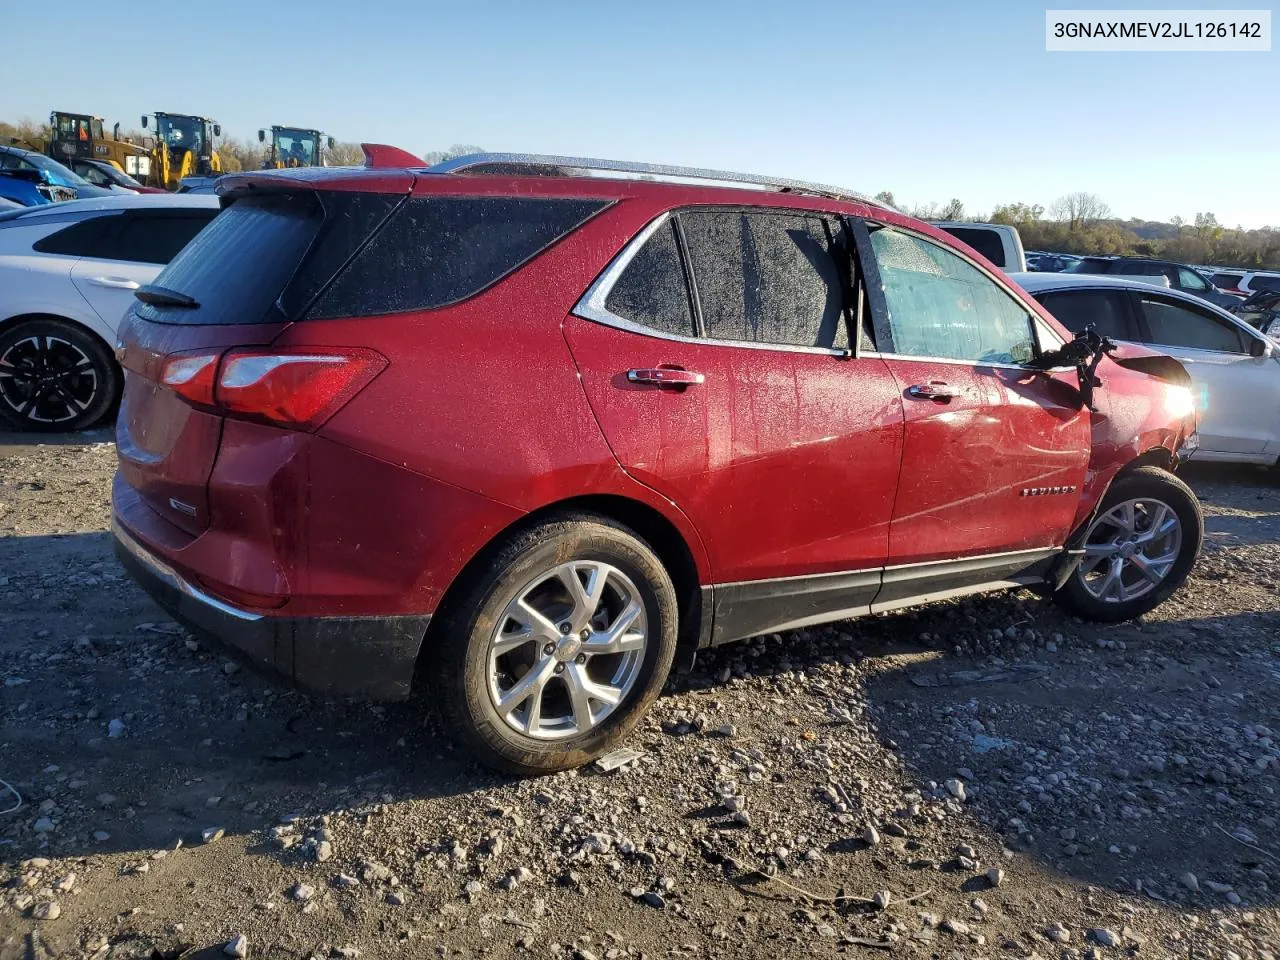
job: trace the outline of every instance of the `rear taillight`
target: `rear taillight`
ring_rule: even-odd
[[[220,353],[175,354],[166,359],[160,380],[194,406],[212,408],[227,416],[261,421],[295,429],[314,429],[326,421],[378,375],[389,363],[381,354],[366,348],[337,347],[333,348],[298,348],[281,350],[236,348]]]
[[[161,373],[161,382],[192,404],[201,407],[212,407],[214,403],[214,388],[220,352],[193,352],[171,355],[166,358]]]

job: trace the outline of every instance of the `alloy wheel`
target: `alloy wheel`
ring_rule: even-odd
[[[1178,560],[1182,544],[1182,526],[1177,514],[1168,504],[1151,497],[1124,501],[1109,508],[1092,523],[1085,540],[1084,558],[1076,574],[1087,592],[1096,599],[1106,603],[1124,603],[1145,595],[1162,584]]]
[[[645,603],[635,584],[623,571],[605,562],[578,560],[556,565],[522,588],[503,610],[488,646],[489,693],[492,705],[507,725],[532,738],[557,739],[576,736],[597,727],[621,705],[634,686],[643,663],[648,637]]]
[[[13,343],[0,356],[0,400],[22,419],[38,423],[53,424],[75,420],[92,405],[99,389],[99,378],[91,359],[77,346],[64,338],[48,335],[25,337]]]

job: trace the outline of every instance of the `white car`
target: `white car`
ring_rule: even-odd
[[[1280,291],[1280,273],[1267,271],[1245,272],[1237,284],[1241,293],[1248,295],[1262,291]]]
[[[1091,275],[1027,273],[1012,277],[1071,331],[1078,332],[1093,323],[1097,332],[1113,340],[1138,343],[1179,360],[1190,375],[1197,398],[1199,448],[1195,459],[1275,465],[1280,459],[1280,345],[1228,312],[1197,297],[1137,281]]]
[[[122,375],[113,354],[117,326],[134,299],[133,292],[154,279],[166,263],[219,212],[218,197],[123,194],[31,207],[0,213],[0,425],[46,431],[83,429],[99,422],[113,410],[120,394]]]
[[[1006,273],[1018,273],[1027,271],[1027,260],[1019,232],[1011,225],[974,222],[944,221],[932,221],[933,225],[954,236],[981,254],[994,265]]]

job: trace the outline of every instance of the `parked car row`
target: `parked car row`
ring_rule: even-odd
[[[1186,456],[1275,464],[1280,454],[1280,345],[1167,273],[1026,272],[1020,239],[981,224],[926,224],[836,188],[714,172],[559,158],[478,154],[425,169],[401,166],[403,154],[370,152],[366,168],[261,171],[220,177],[216,195],[117,196],[0,214],[0,320],[0,417],[42,430],[100,422],[119,404],[112,530],[124,565],[176,618],[288,682],[325,693],[394,700],[423,685],[442,701],[453,728],[487,763],[526,774],[579,766],[613,747],[639,720],[672,669],[708,645],[991,589],[1029,585],[1090,619],[1119,620],[1146,613],[1178,588],[1196,559],[1203,532],[1197,500],[1172,472]]]
[[[115,193],[138,194],[150,190],[108,164],[92,160],[73,160],[74,170],[44,154],[14,146],[0,145],[0,197],[23,207],[105,196]]]

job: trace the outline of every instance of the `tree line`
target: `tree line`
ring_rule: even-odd
[[[1080,192],[1066,194],[1048,206],[1022,203],[1001,204],[988,214],[968,213],[961,199],[953,199],[945,205],[931,204],[901,208],[887,190],[875,198],[923,220],[968,220],[1015,225],[1026,249],[1089,255],[1122,255],[1156,257],[1190,264],[1260,269],[1280,269],[1280,229],[1270,226],[1249,230],[1225,227],[1212,212],[1197,213],[1191,222],[1176,216],[1166,222],[1113,218],[1109,205],[1094,193]]]

